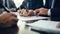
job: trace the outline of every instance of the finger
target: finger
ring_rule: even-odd
[[[28,10],[28,14],[29,16],[33,16],[34,14],[33,10]]]

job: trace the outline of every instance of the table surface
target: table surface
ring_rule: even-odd
[[[0,28],[0,34],[33,34],[31,33],[36,34],[40,34],[38,33],[33,31],[32,32],[30,27],[26,27],[25,24],[27,23],[23,22],[22,22],[19,20],[17,24],[19,26],[15,26],[8,28]]]
[[[0,34],[33,34],[31,33],[36,34],[40,34],[40,33],[32,31],[31,32],[31,27],[27,27],[26,24],[28,24],[24,21],[20,20],[20,16],[19,14],[14,12],[14,14],[16,14],[18,19],[19,19],[18,23],[17,21],[17,26],[13,26],[13,27],[0,29]],[[29,17],[27,18],[32,18],[30,17]],[[47,18],[45,17],[44,17],[42,18]],[[26,18],[26,17],[25,16],[25,18]],[[36,17],[35,18],[36,20]]]

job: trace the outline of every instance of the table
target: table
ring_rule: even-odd
[[[37,32],[31,31],[31,27],[24,26],[27,24],[26,21],[30,21],[30,20],[39,20],[39,19],[43,19],[44,18],[44,19],[47,19],[48,17],[39,17],[39,18],[36,18],[36,16],[33,16],[33,17],[22,17],[22,16],[18,15],[18,18],[19,18],[18,26],[20,31],[19,32],[20,34],[32,34],[33,33],[33,34],[41,34]],[[35,17],[35,19],[33,17]],[[33,18],[33,19],[32,19]],[[31,23],[31,22],[30,22]]]
[[[25,24],[27,24],[23,21],[21,21],[18,17],[19,21],[17,23],[18,26],[15,26],[17,25],[7,28],[0,28],[0,34],[33,34],[31,33],[35,34],[39,34],[39,33],[32,31],[31,31],[30,27],[26,27]],[[15,15],[19,16],[18,13]]]

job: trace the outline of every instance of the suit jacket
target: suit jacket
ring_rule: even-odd
[[[60,8],[60,0],[55,0],[54,7],[55,8]]]
[[[0,8],[2,8],[6,11],[8,12],[8,10],[7,6],[4,6],[3,4],[3,0],[0,0]],[[13,1],[11,0],[9,0],[9,7],[12,8],[16,8],[16,7]]]
[[[54,6],[53,8],[60,8],[60,0],[54,0]],[[50,8],[51,8],[52,2],[53,0],[46,0],[46,2],[45,7]]]
[[[46,0],[45,6],[44,7],[48,9],[50,9],[52,4],[52,0]]]
[[[53,8],[51,8],[52,2],[52,0],[47,0],[46,5],[44,5],[48,7],[48,9],[51,9],[51,20],[58,21],[60,21],[60,0],[54,0],[54,4]]]
[[[9,0],[9,7],[12,8],[16,8],[16,7],[15,3],[11,0]]]
[[[33,10],[43,7],[43,0],[32,0],[30,1],[29,1],[31,6],[30,7],[29,9],[33,9]],[[26,4],[26,2],[23,2],[21,6],[22,10],[24,7],[24,6],[28,6]]]
[[[3,8],[2,2],[3,4],[2,0],[0,0],[0,8]]]

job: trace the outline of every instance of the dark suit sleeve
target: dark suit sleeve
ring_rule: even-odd
[[[2,8],[6,11],[9,12],[7,7],[6,7],[2,4],[3,2],[4,1],[0,0],[0,8]]]
[[[2,0],[0,0],[0,8],[3,8],[2,2],[3,4]]]
[[[50,9],[52,4],[52,0],[46,0],[46,4],[45,4],[44,8]]]
[[[31,0],[32,4],[31,8],[32,6],[32,9],[35,9],[33,10],[43,7],[43,0]]]
[[[15,3],[11,0],[9,0],[9,4],[10,8],[16,8],[16,7]]]
[[[33,9],[33,10],[43,7],[43,0],[32,0],[30,1],[30,5],[31,5],[29,9]],[[21,8],[25,8],[23,7],[27,5],[26,4],[24,1],[21,6]]]

